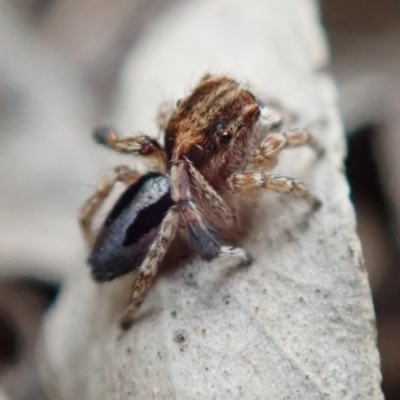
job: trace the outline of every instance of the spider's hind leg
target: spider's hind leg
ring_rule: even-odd
[[[100,182],[95,193],[86,201],[80,212],[79,219],[79,223],[85,239],[89,246],[93,244],[95,236],[92,230],[92,222],[94,217],[110,193],[117,182],[121,182],[128,186],[132,184],[140,177],[139,173],[125,166],[116,166],[110,174],[106,175]]]
[[[122,329],[128,329],[132,324],[136,314],[140,307],[152,283],[162,261],[170,245],[176,236],[179,229],[179,215],[174,207],[167,213],[162,222],[158,233],[155,239],[151,245],[139,269],[139,274],[134,284],[131,296],[120,322]]]

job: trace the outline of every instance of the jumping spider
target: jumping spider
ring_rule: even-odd
[[[303,184],[294,179],[265,173],[263,170],[273,167],[281,150],[306,145],[321,153],[322,149],[318,142],[307,131],[298,129],[274,134],[269,127],[263,129],[263,110],[267,108],[250,92],[228,77],[206,74],[188,96],[177,102],[175,110],[164,110],[160,113],[159,124],[164,134],[165,143],[164,147],[147,135],[132,137],[120,137],[110,128],[98,128],[93,134],[95,141],[116,151],[151,158],[157,166],[156,171],[141,175],[136,171],[125,166],[117,167],[101,181],[96,192],[85,204],[80,215],[80,223],[85,237],[91,248],[89,261],[94,279],[101,282],[109,281],[138,267],[138,276],[134,284],[131,297],[121,321],[121,327],[129,328],[150,287],[169,246],[179,231],[184,230],[191,248],[207,261],[219,256],[236,255],[246,262],[249,256],[243,249],[223,245],[211,221],[218,220],[229,227],[235,223],[235,214],[227,203],[225,194],[230,191],[241,196],[266,189],[303,198],[315,208],[320,204],[319,200],[307,190]],[[100,232],[96,235],[91,228],[93,218],[118,180],[128,186],[107,217]]]

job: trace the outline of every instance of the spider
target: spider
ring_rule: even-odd
[[[126,166],[118,166],[100,182],[96,192],[85,204],[80,213],[80,226],[91,249],[88,261],[90,265],[93,278],[100,282],[108,281],[138,268],[138,272],[129,301],[121,320],[122,328],[127,329],[131,324],[149,289],[171,243],[179,232],[183,231],[191,248],[207,261],[224,256],[237,256],[245,263],[251,261],[248,253],[241,248],[228,246],[223,243],[215,227],[215,220],[227,227],[235,227],[235,214],[227,199],[227,192],[243,196],[265,189],[302,198],[311,204],[315,210],[321,203],[302,183],[292,178],[269,174],[264,171],[276,165],[278,156],[282,149],[308,145],[321,155],[322,149],[318,141],[304,129],[295,129],[276,133],[262,113],[269,108],[235,80],[225,76],[206,74],[188,95],[178,102],[175,109],[161,109],[158,121],[164,136],[164,147],[149,136],[119,137],[113,129],[105,127],[96,129],[93,133],[93,140],[118,152],[141,156],[151,160],[156,167],[155,171],[142,175]],[[117,182],[123,182],[127,187],[106,218],[100,231],[96,235],[92,227],[92,220]]]

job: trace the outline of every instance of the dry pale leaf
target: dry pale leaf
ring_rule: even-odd
[[[256,90],[279,98],[299,115],[299,124],[310,127],[327,149],[326,157],[318,161],[308,149],[293,150],[283,155],[277,172],[301,179],[324,200],[322,209],[313,215],[301,201],[266,193],[252,211],[251,229],[242,244],[254,255],[255,261],[250,268],[238,268],[233,261],[205,263],[196,258],[180,263],[161,275],[146,299],[134,325],[126,334],[120,331],[118,321],[129,293],[132,275],[104,285],[97,285],[91,280],[82,255],[82,271],[69,280],[62,295],[46,321],[42,342],[43,376],[54,399],[353,399],[381,399],[379,360],[376,344],[375,321],[367,278],[355,229],[354,212],[348,198],[348,186],[343,175],[344,140],[336,105],[336,93],[332,82],[325,70],[327,57],[314,2],[310,0],[256,0],[246,1],[190,2],[173,10],[150,26],[144,39],[127,60],[121,84],[121,90],[114,123],[130,132],[134,129],[155,132],[154,123],[155,108],[160,101],[177,99],[207,70],[231,75],[249,83]]]
[[[10,400],[10,399],[0,388],[0,400]]]

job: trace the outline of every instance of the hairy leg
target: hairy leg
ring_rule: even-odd
[[[228,184],[233,192],[244,195],[250,195],[261,189],[271,190],[281,194],[287,194],[304,199],[315,209],[319,208],[321,204],[320,200],[316,197],[300,182],[294,179],[277,175],[267,174],[260,172],[247,172],[243,173],[234,173],[228,180]]]
[[[95,215],[110,193],[117,181],[118,182],[122,182],[128,186],[134,183],[140,176],[140,174],[133,170],[125,166],[116,166],[110,174],[106,175],[100,182],[95,193],[89,198],[80,211],[79,220],[80,226],[86,241],[90,245],[92,245],[94,241],[94,235],[92,231],[92,222]]]
[[[229,225],[231,225],[235,222],[235,218],[234,214],[231,209],[221,197],[193,165],[192,163],[188,163],[188,170],[191,180],[197,191],[202,197],[205,201],[207,205],[212,211],[217,216],[223,221]]]
[[[143,135],[131,137],[119,137],[113,129],[109,127],[99,127],[93,131],[93,138],[97,143],[108,147],[118,152],[143,156],[155,163],[159,170],[162,172],[166,171],[166,158],[164,150],[158,142],[146,135]]]
[[[203,258],[207,260],[211,260],[219,254],[221,245],[211,227],[200,213],[192,199],[190,188],[190,180],[188,172],[188,163],[182,162],[171,167],[171,175],[172,198],[176,204],[182,222],[185,227],[190,246]]]
[[[250,254],[243,249],[224,245],[223,246],[213,229],[202,216],[199,212],[195,204],[191,200],[189,175],[187,171],[190,170],[190,164],[186,163],[181,163],[172,167],[171,173],[172,185],[172,196],[178,208],[183,226],[186,230],[190,246],[205,260],[230,256],[238,257],[241,261],[242,266],[251,264],[252,258]],[[204,181],[212,190],[212,194],[215,194],[221,202],[220,206],[226,214],[227,218],[232,218],[232,223],[234,217],[231,211],[219,196],[204,179],[193,166],[192,171],[196,171]]]
[[[135,316],[141,305],[152,283],[162,261],[171,243],[175,237],[179,229],[179,215],[174,207],[165,216],[161,224],[158,234],[150,247],[142,264],[139,269],[139,274],[134,284],[131,296],[120,322],[123,329],[128,329],[133,323]]]
[[[320,157],[323,153],[323,149],[320,143],[308,131],[300,129],[292,129],[294,130],[289,130],[282,133],[274,133],[268,134],[266,138],[258,145],[250,162],[248,168],[251,169],[261,169],[266,165],[270,164],[273,165],[279,153],[286,148],[293,148],[306,145],[311,147]]]

